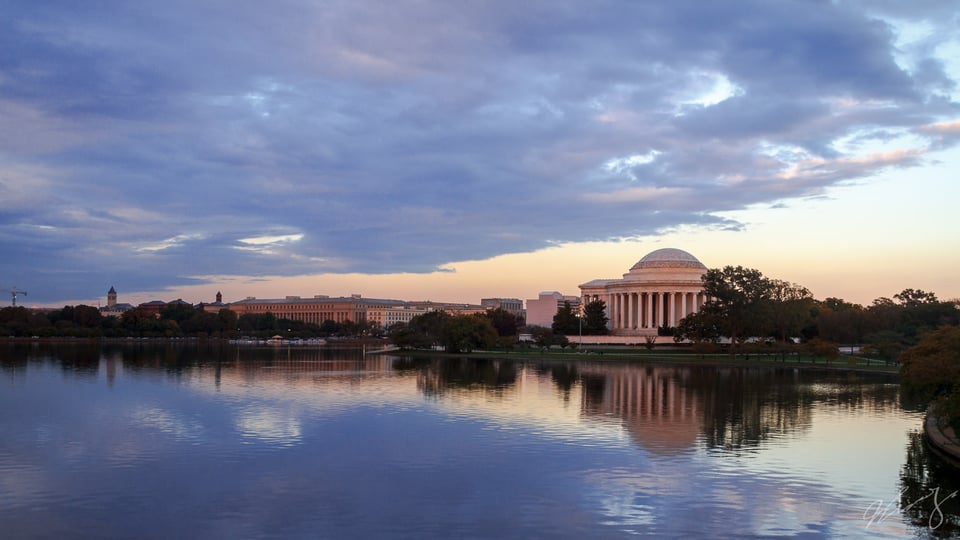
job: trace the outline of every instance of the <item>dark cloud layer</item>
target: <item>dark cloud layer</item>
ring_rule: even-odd
[[[537,249],[553,242],[599,240],[652,234],[680,225],[737,228],[717,213],[817,194],[832,185],[923,162],[928,151],[956,144],[956,82],[937,55],[937,35],[951,35],[959,16],[949,2],[912,3],[908,12],[895,2],[458,2],[220,2],[6,2],[0,5],[0,251],[0,282],[31,289],[31,301],[98,296],[110,284],[129,290],[160,288],[215,274],[292,275],[326,272],[426,272],[448,262]],[[901,23],[928,25],[925,45],[905,49],[896,42]],[[880,153],[866,150],[910,136],[913,145]]]

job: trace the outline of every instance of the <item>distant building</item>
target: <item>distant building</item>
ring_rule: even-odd
[[[215,302],[211,303],[201,303],[200,307],[204,312],[217,313],[222,309],[229,309],[229,304],[224,304],[222,301],[222,294],[218,291],[216,294],[216,298]]]
[[[340,323],[347,321],[358,323],[371,322],[384,327],[386,319],[386,310],[398,307],[403,307],[406,303],[400,300],[363,298],[359,295],[332,298],[324,295],[318,295],[312,298],[302,298],[298,296],[289,296],[283,299],[264,299],[250,298],[230,303],[229,308],[240,316],[247,314],[261,314],[270,313],[279,318],[301,321],[319,325],[328,320]]]
[[[117,292],[112,285],[107,294],[107,306],[99,308],[102,316],[120,316],[125,312],[134,309],[134,306],[128,303],[117,303],[118,296]]]
[[[487,308],[481,305],[474,304],[443,302],[423,301],[410,301],[407,305],[418,308],[426,309],[428,311],[443,311],[455,315],[468,315],[485,313]]]
[[[565,302],[569,302],[574,312],[579,311],[580,301],[580,296],[567,296],[555,291],[540,292],[538,299],[528,299],[526,302],[526,324],[539,326],[550,327],[553,323],[553,319],[559,309],[563,306]]]
[[[161,300],[154,300],[139,304],[136,308],[159,318],[160,316],[160,312],[169,304]],[[181,299],[176,301],[170,302],[170,304],[179,303],[186,303]]]
[[[502,309],[518,317],[524,317],[523,303],[522,300],[514,298],[485,298],[481,300],[481,306],[485,309]]]
[[[385,328],[389,328],[394,325],[400,323],[406,324],[410,322],[414,317],[428,313],[434,310],[429,308],[407,305],[395,306],[384,308],[382,313],[377,313],[377,319],[382,321],[381,327]]]

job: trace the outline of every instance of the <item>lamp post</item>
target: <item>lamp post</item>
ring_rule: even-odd
[[[583,310],[583,302],[581,298],[581,302],[578,306],[578,316],[579,338],[579,342],[578,349],[581,353],[583,352],[582,345],[582,332]]]

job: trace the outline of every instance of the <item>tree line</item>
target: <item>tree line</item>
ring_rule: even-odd
[[[0,308],[0,336],[27,337],[122,338],[128,337],[175,338],[187,337],[232,338],[243,336],[267,338],[279,334],[287,338],[309,338],[338,336],[349,337],[376,334],[374,325],[363,322],[344,321],[339,323],[332,320],[317,324],[276,317],[271,313],[238,315],[229,309],[221,309],[216,312],[208,312],[188,304],[168,304],[158,314],[139,307],[116,316],[103,316],[98,308],[86,305],[68,306],[47,312],[33,311],[21,306]]]
[[[758,270],[736,266],[728,266],[721,269],[710,269],[703,276],[703,290],[708,300],[701,309],[681,320],[676,328],[660,330],[674,336],[677,341],[685,340],[698,344],[719,342],[721,337],[729,338],[731,352],[735,352],[750,340],[759,339],[784,345],[800,341],[807,343],[829,343],[861,346],[865,355],[895,361],[903,351],[917,344],[923,335],[938,328],[960,323],[960,308],[957,301],[940,301],[934,293],[915,289],[905,289],[891,298],[877,298],[869,307],[851,303],[839,298],[815,299],[807,288],[794,283],[765,277]]]
[[[587,304],[582,315],[574,311],[569,301],[565,302],[558,310],[550,327],[527,325],[522,317],[501,308],[490,309],[483,313],[466,315],[437,311],[416,316],[407,323],[399,323],[390,328],[390,337],[393,343],[402,349],[427,349],[439,347],[448,352],[458,353],[491,348],[511,348],[517,344],[521,334],[528,334],[532,343],[539,347],[572,346],[567,336],[582,332],[583,335],[596,335],[608,333],[604,302],[596,301]]]

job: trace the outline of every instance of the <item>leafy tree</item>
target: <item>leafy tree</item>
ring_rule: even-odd
[[[815,305],[812,309],[815,319],[813,336],[840,343],[862,343],[868,326],[868,315],[862,305],[849,303],[841,299],[831,297]]]
[[[600,300],[595,300],[586,304],[584,308],[583,333],[586,335],[606,335],[610,332],[607,326],[608,320],[606,313],[606,305],[604,301]]]
[[[188,320],[196,314],[197,310],[190,304],[178,302],[172,302],[160,309],[160,318],[166,320],[172,320],[177,322],[178,324]]]
[[[87,328],[99,328],[102,320],[102,316],[98,308],[86,305],[78,305],[73,309],[72,318],[73,322],[79,326]]]
[[[421,335],[432,345],[440,344],[443,330],[451,316],[450,314],[444,311],[434,311],[413,317],[407,325],[413,331]]]
[[[280,326],[276,317],[269,311],[257,317],[256,326],[256,330],[272,332],[276,332],[280,330]]]
[[[320,332],[324,335],[330,336],[339,334],[341,330],[341,326],[333,320],[327,318],[320,326]]]
[[[960,389],[960,326],[949,326],[929,333],[916,345],[900,354],[902,383],[912,390],[922,392],[933,398]]]
[[[750,336],[763,335],[764,318],[763,313],[764,304],[771,298],[771,282],[757,270],[741,267],[726,266],[722,269],[710,269],[702,277],[704,293],[709,299],[678,334],[694,341],[702,341],[712,335],[715,330],[731,339],[732,344],[738,344]],[[736,353],[735,347],[731,346],[731,355]]]
[[[393,326],[390,333],[390,339],[393,344],[403,349],[423,349],[431,347],[433,344],[432,340],[425,334],[417,332],[405,324],[400,323]]]
[[[490,321],[492,325],[496,330],[499,336],[516,336],[520,321],[516,315],[502,308],[488,309],[485,315]]]
[[[714,309],[703,309],[692,313],[680,320],[678,325],[674,334],[674,340],[678,342],[685,339],[697,343],[716,343],[722,335],[721,322],[719,319],[718,310]]]
[[[908,394],[915,399],[934,400],[933,414],[946,420],[956,431],[960,433],[960,326],[948,326],[926,334],[917,345],[903,352],[900,356],[902,383]]]
[[[553,329],[539,326],[532,326],[528,328],[536,345],[542,348],[550,347],[554,342],[554,334]]]
[[[908,339],[902,333],[894,330],[883,330],[866,335],[865,338],[866,345],[863,350],[868,355],[890,361],[896,360],[905,348],[904,342]]]
[[[155,315],[140,307],[126,311],[121,316],[121,320],[122,326],[128,329],[134,329],[139,326],[142,322],[156,319]]]
[[[811,356],[825,358],[828,364],[840,356],[838,344],[816,338],[807,342],[804,347]]]
[[[771,328],[771,334],[781,343],[786,342],[788,337],[799,335],[800,331],[807,323],[812,321],[811,311],[814,305],[813,297],[809,290],[799,285],[772,278],[769,282],[769,297],[764,302],[763,316],[768,320]]]
[[[441,330],[441,341],[446,351],[451,353],[470,352],[477,348],[493,347],[497,341],[497,333],[486,316],[468,315],[456,315],[448,319]]]
[[[4,331],[4,335],[10,335],[21,336],[28,335],[31,328],[31,315],[29,310],[23,306],[11,307],[0,308],[0,331]]]
[[[220,319],[217,314],[199,311],[195,311],[192,317],[182,322],[180,326],[183,332],[189,335],[209,335],[222,331],[223,327]]]
[[[555,334],[561,334],[565,335],[576,334],[580,331],[580,323],[579,319],[573,310],[569,301],[565,301],[562,307],[558,309],[557,313],[553,317],[552,329]]]
[[[915,306],[925,304],[930,304],[937,303],[938,301],[934,293],[916,289],[908,288],[894,295],[894,298],[898,300],[901,305],[908,306]]]
[[[226,308],[222,308],[217,312],[217,316],[220,326],[224,331],[231,332],[238,328],[238,315],[233,311]]]

